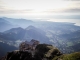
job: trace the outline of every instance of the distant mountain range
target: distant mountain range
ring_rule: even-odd
[[[10,23],[19,27],[21,27],[25,28],[30,25],[34,23],[32,20],[20,19],[9,18],[3,17],[3,19],[10,22]]]
[[[53,45],[57,47],[64,53],[69,53],[77,51],[80,51],[79,45],[78,47],[79,44],[80,46],[80,26],[77,26],[73,24],[75,23],[61,22],[57,22],[41,21],[35,21],[23,19],[18,19],[3,17],[4,18],[0,18],[0,41],[5,43],[9,45],[18,46],[20,42],[21,43],[23,41],[28,40],[28,41],[32,39],[34,39],[38,40],[42,43],[52,44]],[[78,48],[75,49],[75,46],[77,46]]]
[[[2,33],[0,33],[0,39],[10,41],[23,40],[27,40],[36,39],[42,41],[40,42],[50,42],[47,40],[49,40],[46,35],[46,33],[38,28],[37,28],[33,26],[29,26],[25,29],[21,28],[22,27],[14,28],[13,28]],[[45,40],[46,40],[47,41],[45,41]]]
[[[34,23],[34,22],[30,20],[21,19],[17,19],[2,17],[4,18],[0,18],[0,32],[3,32],[12,28],[20,27],[25,28],[30,25]]]
[[[6,30],[11,29],[13,27],[14,27],[10,22],[2,18],[0,18],[0,32],[2,32]]]

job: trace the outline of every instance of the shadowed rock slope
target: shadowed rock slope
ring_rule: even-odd
[[[28,51],[21,51],[17,50],[10,52],[8,52],[5,56],[0,59],[1,60],[80,60],[80,52],[78,52],[70,54],[62,54],[57,48],[52,46],[53,45],[44,44],[40,44],[36,46],[35,51],[33,56],[32,52]]]
[[[17,50],[10,52],[8,52],[5,56],[0,59],[2,60],[46,60],[44,59],[49,60],[50,60],[56,56],[60,56],[61,54],[59,50],[51,45],[45,44],[40,44],[38,45],[37,45],[34,52],[34,55],[32,51],[21,51]]]

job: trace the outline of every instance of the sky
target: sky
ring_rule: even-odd
[[[79,21],[80,23],[80,0],[0,0],[0,16],[2,17],[17,18],[23,18],[35,20],[44,20],[58,22],[72,22],[77,24],[75,25],[80,25]]]

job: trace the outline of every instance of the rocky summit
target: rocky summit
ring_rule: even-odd
[[[7,52],[7,53],[4,57],[0,58],[0,60],[80,60],[80,52],[70,53],[72,54],[62,54],[59,49],[49,44],[39,44],[39,41],[35,40],[31,40],[30,42],[26,41],[21,43],[19,47],[19,50],[15,50],[11,52]],[[35,47],[35,48],[34,49],[34,47]]]
[[[56,48],[51,45],[45,44],[38,44],[35,49],[33,53],[33,51],[26,50],[22,50],[24,51],[17,50],[10,52],[8,52],[5,56],[0,59],[1,60],[51,60],[52,58],[56,56],[60,56],[61,54],[61,52]]]

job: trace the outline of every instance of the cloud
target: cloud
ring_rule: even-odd
[[[80,8],[70,8],[72,9],[67,9],[62,12],[65,12],[68,13],[66,12],[71,13],[80,13]]]
[[[55,15],[53,16],[47,16],[47,18],[51,18],[60,19],[80,19],[80,15]]]
[[[66,7],[65,6],[63,7],[64,4],[66,3],[66,4],[68,4],[68,2],[67,3],[65,2],[65,3],[63,3],[63,5],[61,5],[62,4],[62,2],[61,3],[60,2],[56,2],[56,3],[52,0],[52,1],[46,1],[46,2],[45,1],[41,1],[41,0],[38,1],[35,0],[35,1],[31,2],[32,0],[30,0],[28,1],[28,0],[23,1],[21,0],[19,1],[19,0],[15,0],[15,1],[12,0],[8,0],[8,1],[5,0],[3,2],[0,2],[0,15],[2,15],[5,16],[6,15],[6,16],[11,16],[12,15],[12,17],[17,17],[17,16],[20,16],[20,17],[27,17],[28,16],[29,18],[39,18],[40,19],[40,18],[47,18],[48,19],[52,18],[52,19],[55,18],[55,19],[80,19],[79,17],[80,17],[80,15],[78,16],[77,15],[73,16],[74,15],[74,13],[80,13],[80,2],[77,1],[77,2],[74,2],[74,3],[73,2],[70,2],[69,4],[72,6],[66,6]],[[66,14],[63,13],[70,13],[66,16]],[[60,6],[59,5],[61,5],[62,6],[62,8],[59,8]],[[5,2],[6,4],[2,3]],[[58,8],[56,8],[56,5]],[[60,14],[60,15],[57,15],[57,14]],[[25,1],[27,1],[27,3]],[[61,14],[63,14],[62,16]],[[70,14],[72,14],[71,16]],[[72,1],[72,0],[69,0]],[[57,3],[60,3],[60,4]],[[20,1],[22,1],[20,2]],[[12,3],[12,2],[14,2]],[[7,4],[9,4],[7,5]],[[55,0],[56,1],[56,0]],[[68,1],[68,0],[67,0]],[[75,1],[75,0],[74,0]],[[39,1],[40,1],[40,2]],[[7,2],[7,3],[6,2]],[[34,3],[33,3],[34,2]],[[55,4],[54,3],[55,3]],[[22,5],[23,4],[23,5]],[[13,7],[14,7],[14,8]],[[59,9],[58,9],[59,8]]]
[[[18,14],[23,13],[30,13],[34,10],[29,9],[23,10],[16,10],[8,8],[3,7],[5,6],[0,6],[0,14],[15,14],[20,13]]]
[[[80,0],[62,0],[65,1],[80,1]]]
[[[62,12],[64,12],[69,13],[67,12],[72,13],[80,13],[80,0],[70,0],[72,1],[76,1],[78,2],[73,2],[73,5],[72,3],[71,7],[68,8],[63,10]]]
[[[20,14],[25,13],[30,13],[34,10],[30,9],[24,9],[22,10],[18,9],[14,9],[10,7],[8,7],[4,1],[0,0],[0,15],[3,14],[18,14],[22,13]]]
[[[80,7],[74,7],[76,8],[72,7],[74,8],[66,8],[62,10],[57,10],[51,9],[53,10],[44,11],[44,13],[69,13],[73,14],[76,13],[80,13]]]

